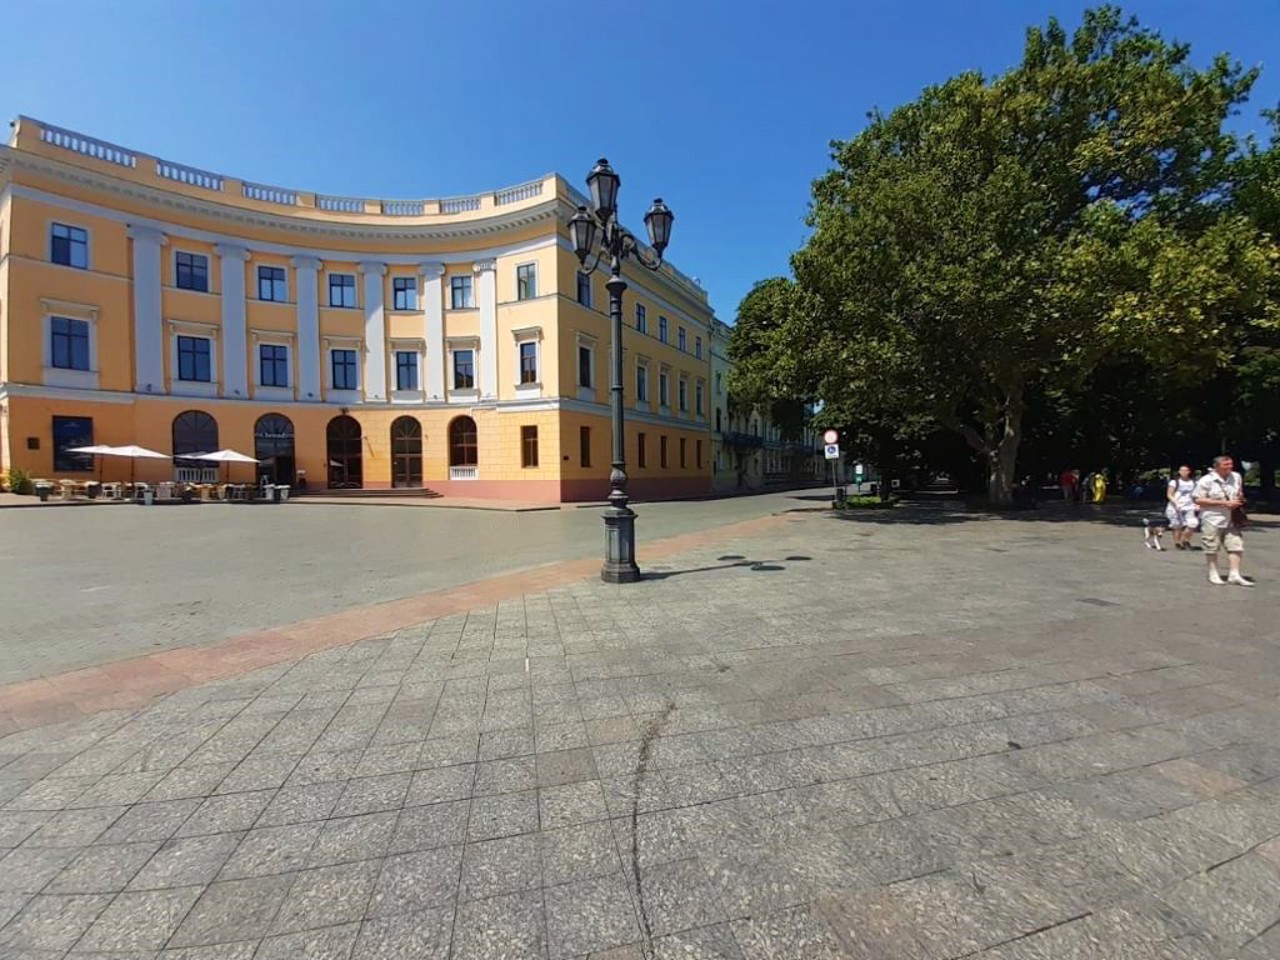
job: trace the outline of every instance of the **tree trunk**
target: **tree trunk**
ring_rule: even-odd
[[[1271,499],[1275,496],[1276,485],[1275,472],[1276,468],[1274,460],[1269,456],[1259,458],[1260,486],[1263,499]]]
[[[1018,452],[1021,440],[1023,409],[1023,394],[1021,382],[1017,382],[1006,388],[1004,414],[1001,423],[996,424],[989,435],[993,437],[999,436],[998,442],[986,451],[988,459],[988,495],[991,505],[1003,507],[1012,505]]]

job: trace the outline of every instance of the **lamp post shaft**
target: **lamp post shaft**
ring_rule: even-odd
[[[626,487],[623,391],[622,320],[622,295],[627,285],[621,276],[620,259],[616,254],[611,257],[611,272],[607,285],[611,333],[611,384],[612,456],[610,479],[609,507],[604,512],[606,539],[606,558],[601,573],[602,580],[613,583],[635,582],[641,578],[635,559],[635,513],[629,508]]]

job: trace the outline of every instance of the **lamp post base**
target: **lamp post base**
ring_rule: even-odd
[[[603,513],[606,537],[606,559],[601,571],[601,580],[610,583],[632,583],[642,578],[635,560],[635,524],[636,514],[626,506],[609,506]]]

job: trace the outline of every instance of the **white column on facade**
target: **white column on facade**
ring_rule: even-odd
[[[387,268],[383,262],[365,262],[360,264],[359,268],[364,277],[365,348],[363,378],[364,396],[366,400],[387,401],[386,376],[386,340],[384,298],[384,277]]]
[[[228,244],[217,244],[214,249],[220,260],[221,317],[223,362],[223,396],[244,399],[248,397],[248,379],[245,286],[245,264],[250,258],[250,252],[244,247]]]
[[[498,348],[496,302],[496,260],[477,261],[474,266],[477,305],[479,309],[480,355],[479,360],[479,392],[482,397],[497,398],[499,393],[498,380]]]
[[[298,371],[298,399],[305,401],[318,401],[321,396],[320,386],[321,376],[317,277],[322,265],[319,259],[307,256],[292,257],[291,263],[297,271],[296,284]]]
[[[129,226],[128,235],[133,242],[132,263],[135,357],[135,391],[153,393],[164,393],[164,369],[163,362],[165,343],[162,315],[162,281],[161,250],[168,240],[160,230],[143,226]]]
[[[445,264],[437,262],[423,262],[418,270],[424,281],[424,320],[425,360],[424,383],[425,395],[428,400],[443,400],[445,396],[445,374],[446,354],[444,336],[442,279],[445,272]]]

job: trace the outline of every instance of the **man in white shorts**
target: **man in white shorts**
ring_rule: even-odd
[[[1210,583],[1224,584],[1218,565],[1218,551],[1224,548],[1228,553],[1229,573],[1225,582],[1242,586],[1253,586],[1252,581],[1245,579],[1240,572],[1241,560],[1244,548],[1237,511],[1242,509],[1245,501],[1242,476],[1234,470],[1233,457],[1220,455],[1213,460],[1213,468],[1196,483],[1193,495],[1194,503],[1200,508],[1202,542],[1207,558]]]
[[[1166,515],[1173,534],[1174,547],[1178,550],[1190,550],[1193,533],[1199,526],[1198,511],[1193,498],[1196,482],[1192,477],[1191,466],[1184,465],[1179,468],[1177,476],[1168,482]]]

